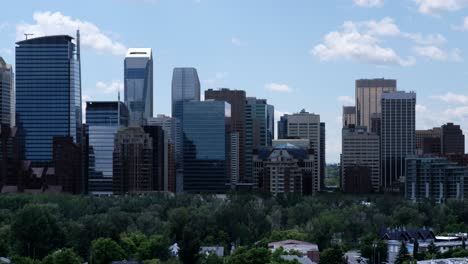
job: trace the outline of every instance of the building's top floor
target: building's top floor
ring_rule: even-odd
[[[143,58],[152,59],[152,49],[150,48],[129,48],[126,55],[126,58]]]
[[[383,92],[381,96],[382,100],[405,100],[416,99],[416,93],[414,92],[398,91],[394,91],[396,92]]]
[[[56,35],[52,36],[44,36],[33,38],[31,38],[24,40],[16,42],[17,45],[32,44],[62,44],[71,42],[74,38],[68,35]]]
[[[378,78],[376,79],[360,79],[356,80],[356,86],[357,88],[382,87],[392,87],[396,88],[397,86],[397,80],[393,79]]]

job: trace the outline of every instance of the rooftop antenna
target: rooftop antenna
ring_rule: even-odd
[[[28,41],[28,36],[31,36],[35,34],[29,33],[24,33],[26,41],[27,39]]]

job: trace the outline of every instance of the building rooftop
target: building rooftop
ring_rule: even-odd
[[[152,49],[150,48],[129,48],[126,55],[126,58],[152,58]]]
[[[52,36],[44,36],[33,38],[31,38],[24,40],[16,42],[16,44],[20,45],[23,44],[53,44],[67,42],[71,41],[74,38],[68,35],[54,35]]]

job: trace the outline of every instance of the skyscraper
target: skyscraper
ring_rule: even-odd
[[[88,192],[94,194],[112,194],[113,169],[113,161],[114,139],[117,132],[122,126],[127,126],[129,117],[127,108],[122,102],[112,101],[107,102],[87,102],[86,109],[86,117],[88,144],[88,155],[87,159],[88,167]]]
[[[414,92],[402,92],[397,92],[383,93],[381,99],[382,110],[381,129],[381,176],[382,178],[381,183],[384,189],[388,190],[397,191],[400,178],[406,176],[406,169],[405,160],[406,156],[415,154],[415,117],[416,95]]]
[[[16,51],[16,108],[18,135],[22,148],[21,153],[23,159],[32,161],[35,165],[51,165],[53,158],[53,138],[57,136],[72,136],[75,143],[81,144],[82,132],[81,80],[80,71],[79,46],[72,43],[73,37],[66,35],[56,35],[29,39],[17,42]],[[79,35],[76,43],[79,44]]]
[[[151,48],[130,48],[127,52],[124,64],[124,81],[125,79],[124,88],[124,101],[129,111],[129,125],[142,125],[146,124],[147,120],[153,116],[153,61]]]
[[[365,167],[369,172],[369,178],[370,184],[374,192],[379,192],[380,188],[380,139],[377,134],[368,132],[367,127],[359,127],[349,126],[342,129],[342,145],[341,168],[342,187],[349,186],[346,181],[353,175],[347,175],[356,167]],[[355,191],[347,189],[346,191],[354,192]]]
[[[177,119],[180,123],[182,128],[179,132],[174,135],[175,143],[176,177],[177,192],[183,191],[183,185],[184,187],[183,178],[184,180],[183,171],[184,166],[183,163],[183,150],[184,138],[183,133],[184,103],[192,101],[200,102],[200,83],[197,71],[196,69],[187,67],[183,68],[174,68],[172,79],[172,117]]]
[[[133,193],[140,193],[154,191],[153,164],[153,140],[150,135],[144,132],[143,128],[139,127],[129,127],[120,129],[116,135],[113,154],[113,166],[114,178],[112,186],[113,186],[113,192],[118,194]]]
[[[314,152],[314,165],[312,176],[313,180],[314,192],[320,191],[323,184],[321,181],[321,168],[323,165],[321,158],[325,151],[321,146],[322,145],[321,134],[324,133],[325,126],[321,127],[320,115],[309,113],[303,110],[299,113],[288,115],[283,116],[287,119],[287,137],[290,138],[310,139],[310,147]],[[323,153],[321,156],[321,151]]]
[[[222,101],[205,101],[201,102],[193,101],[183,103],[183,118],[184,148],[183,154],[184,178],[184,192],[199,193],[203,192],[210,193],[224,193],[226,190],[226,184],[230,182],[230,168],[229,170],[230,152],[229,148],[231,140],[230,134],[231,116],[231,105]]]
[[[8,125],[13,127],[15,118],[12,106],[14,105],[14,93],[15,95],[14,86],[14,81],[13,70],[11,66],[4,61],[2,57],[0,57],[0,125]]]
[[[239,90],[234,90],[224,89],[216,90],[210,89],[205,91],[205,100],[210,100],[225,101],[231,105],[231,131],[239,133],[237,137],[234,135],[232,136],[234,141],[238,140],[237,145],[239,149],[238,156],[238,166],[239,170],[238,173],[240,177],[240,181],[244,181],[245,171],[245,162],[246,158],[245,153],[245,147],[246,125],[245,123],[246,119],[245,110],[246,112],[246,95],[245,91]],[[234,164],[231,164],[232,167],[237,168]]]
[[[443,155],[454,154],[465,154],[465,137],[459,125],[455,125],[452,123],[448,123],[443,125],[441,129],[441,150]]]
[[[375,113],[381,113],[381,94],[385,92],[392,92],[396,91],[397,87],[397,80],[381,79],[361,79],[356,81],[356,86],[355,90],[356,100],[356,126],[364,126],[370,128],[371,122],[371,115]]]
[[[343,110],[342,119],[343,128],[347,127],[351,125],[356,125],[356,107],[354,106],[343,106]]]

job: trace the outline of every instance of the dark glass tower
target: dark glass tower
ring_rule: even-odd
[[[443,125],[441,129],[442,134],[441,137],[441,149],[443,155],[456,154],[462,155],[465,154],[465,137],[462,130],[459,125],[455,125],[452,123],[448,123]]]
[[[72,36],[64,35],[35,38],[17,42],[16,51],[16,108],[18,135],[21,145],[22,159],[31,161],[36,165],[51,165],[53,158],[53,137],[68,136],[73,138],[74,143],[81,144],[82,132],[81,80],[80,75],[79,45],[74,45]]]
[[[224,193],[226,190],[226,183],[228,182],[229,168],[229,156],[231,113],[231,105],[222,101],[211,101],[197,102],[193,101],[184,103],[183,119],[184,147],[183,157],[184,173],[184,191],[188,192],[197,193],[207,192],[208,193]]]
[[[94,194],[112,194],[113,170],[113,161],[114,139],[120,127],[128,125],[129,114],[126,106],[121,102],[87,102],[86,109],[86,125],[88,140],[88,192]]]

